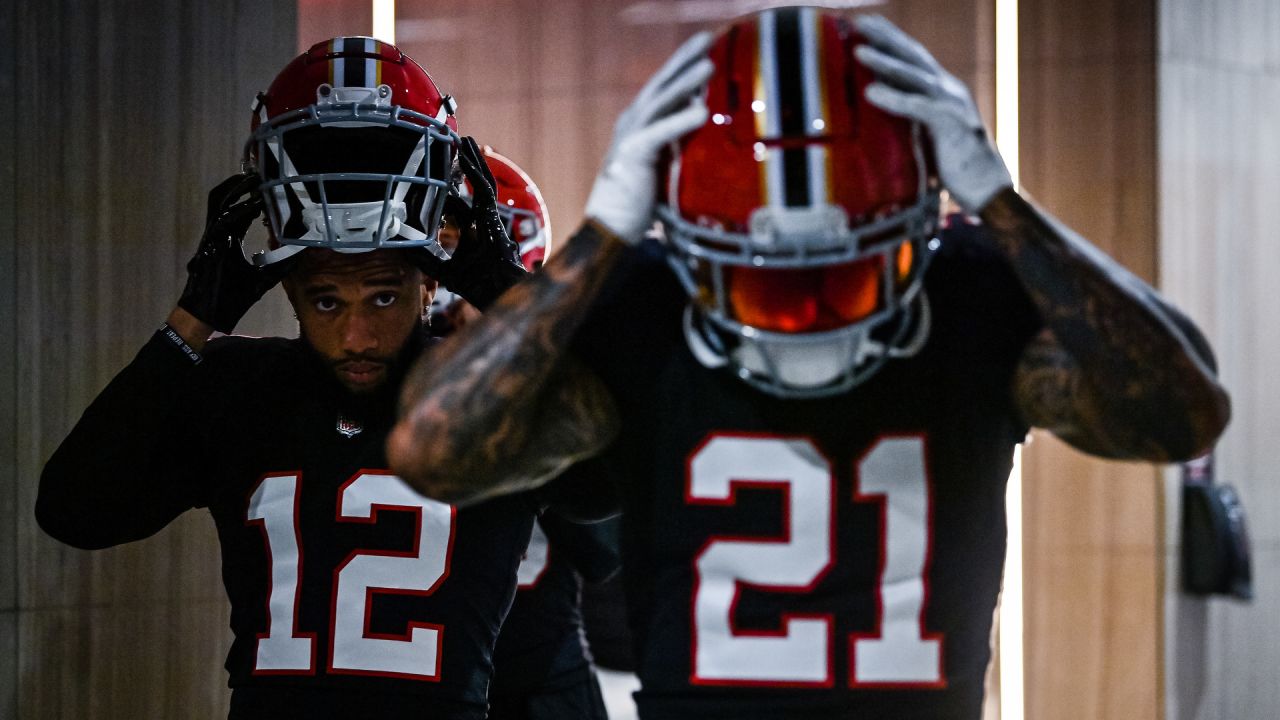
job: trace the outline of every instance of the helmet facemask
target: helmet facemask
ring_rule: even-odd
[[[260,257],[260,265],[278,261],[310,246],[343,252],[361,252],[381,248],[423,247],[442,259],[450,257],[436,239],[458,136],[445,122],[452,103],[446,99],[437,118],[391,104],[391,88],[336,87],[324,83],[317,88],[315,103],[258,123],[245,150],[263,179],[261,187],[273,236],[280,247]]]

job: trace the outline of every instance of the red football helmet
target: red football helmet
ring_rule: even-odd
[[[929,151],[923,129],[874,107],[862,96],[872,74],[855,60],[853,50],[860,40],[850,22],[836,14],[809,6],[770,9],[738,21],[718,36],[709,53],[715,69],[707,87],[708,122],[678,143],[666,174],[666,199],[658,208],[676,272],[696,303],[686,322],[690,345],[706,365],[729,365],[745,381],[775,395],[791,397],[823,396],[843,391],[866,379],[890,357],[910,354],[922,345],[928,330],[927,306],[920,287],[938,221],[939,186],[927,162]]]
[[[511,160],[486,145],[482,151],[487,164],[495,180],[498,211],[510,238],[518,244],[523,265],[531,271],[540,266],[551,249],[552,236],[548,210],[537,186],[527,174]],[[462,192],[469,200],[472,190],[469,181],[464,178]]]
[[[263,177],[262,190],[275,248],[259,258],[260,263],[274,262],[311,246],[356,253],[377,248],[422,247],[447,260],[436,236],[458,140],[453,98],[441,93],[427,72],[395,47],[369,37],[340,37],[319,43],[287,65],[259,98],[252,121],[252,133],[245,150],[245,161]]]

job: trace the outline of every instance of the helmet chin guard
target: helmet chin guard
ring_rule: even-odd
[[[285,68],[256,105],[251,136],[245,146],[244,163],[258,171],[274,248],[255,259],[260,265],[279,261],[311,246],[343,252],[364,252],[385,248],[424,248],[441,259],[450,257],[436,238],[445,198],[449,191],[454,152],[459,143],[452,99],[440,93],[425,71],[395,47],[371,38],[337,38],[316,45]]]

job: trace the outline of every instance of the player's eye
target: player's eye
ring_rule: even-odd
[[[398,293],[386,292],[384,293],[380,293],[373,298],[374,304],[378,307],[388,307],[394,304],[398,298]]]
[[[338,303],[336,298],[330,297],[319,297],[313,301],[315,309],[320,312],[325,313],[331,312],[337,309]]]

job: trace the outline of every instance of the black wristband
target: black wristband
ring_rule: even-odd
[[[182,336],[169,325],[166,322],[156,333],[162,337],[185,355],[194,364],[198,364],[203,360],[202,355],[191,347],[182,337]]]

